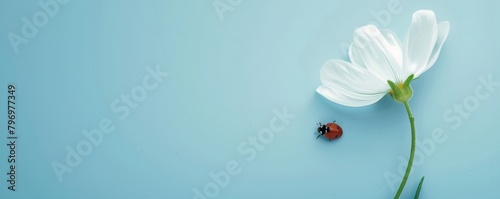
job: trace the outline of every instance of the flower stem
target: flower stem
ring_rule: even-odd
[[[407,166],[406,171],[401,183],[395,196],[394,195],[394,199],[398,199],[400,196],[404,188],[409,176],[412,166],[414,158],[416,137],[415,126],[414,118],[407,100],[406,102],[402,102],[405,106],[409,119],[411,127],[411,132],[412,136],[411,143],[411,148],[410,155]]]

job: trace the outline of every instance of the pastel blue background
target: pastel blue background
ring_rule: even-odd
[[[421,175],[427,176],[420,198],[500,198],[500,156],[498,124],[500,91],[498,87],[459,123],[445,120],[443,114],[474,96],[481,77],[500,81],[498,58],[500,52],[498,3],[492,1],[366,1],[346,2],[326,0],[316,1],[243,1],[220,19],[211,1],[71,1],[60,8],[27,44],[21,44],[18,53],[14,52],[7,36],[10,32],[21,34],[22,17],[30,18],[42,9],[36,3],[49,1],[0,1],[0,98],[3,104],[0,108],[1,145],[0,150],[0,173],[7,173],[6,106],[6,86],[13,82],[17,88],[18,175],[16,192],[7,191],[7,175],[0,174],[0,198],[194,198],[193,188],[203,191],[207,184],[214,182],[209,173],[223,170],[232,159],[240,164],[242,172],[232,177],[227,186],[219,190],[216,198],[308,198],[329,199],[352,198],[392,198],[395,191],[384,175],[388,173],[398,174],[399,157],[408,158],[410,139],[409,126],[403,106],[394,102],[387,96],[374,105],[361,108],[349,108],[329,102],[314,91],[319,84],[319,69],[326,60],[337,58],[346,59],[345,44],[350,43],[353,29],[371,22],[393,30],[402,38],[411,20],[412,13],[420,9],[433,9],[439,21],[450,20],[451,30],[438,61],[430,70],[413,83],[415,95],[411,102],[417,124],[417,136],[420,141],[432,139],[432,131],[443,131],[447,140],[438,144],[414,168],[402,198],[412,198]],[[101,118],[110,118],[116,129],[105,137],[81,163],[59,181],[51,165],[54,161],[65,163],[66,146],[74,147],[85,138],[81,130],[98,128]],[[148,74],[146,67],[157,66],[170,74],[153,90],[122,121],[110,108],[112,102],[131,92]],[[268,126],[275,116],[274,109],[281,111],[285,108],[296,117],[248,162],[249,155],[238,152],[239,145]],[[327,122],[335,120],[344,128],[344,136],[335,142],[315,138],[316,122]],[[377,22],[376,13],[388,12],[388,4],[399,2],[398,12],[390,14],[391,18]]]

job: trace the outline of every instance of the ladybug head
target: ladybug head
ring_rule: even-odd
[[[316,124],[318,124],[317,131],[319,134],[317,138],[317,139],[322,135],[324,135],[327,131],[327,126],[323,124],[319,123]]]
[[[323,130],[324,132],[324,130],[326,126],[320,123],[316,123],[318,124],[317,131],[317,132],[321,133]]]

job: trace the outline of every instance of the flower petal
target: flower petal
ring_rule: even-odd
[[[320,76],[323,86],[318,87],[317,91],[328,99],[337,103],[348,106],[362,106],[374,103],[384,96],[388,91],[390,89],[388,84],[376,76],[368,70],[358,65],[341,60],[330,60],[324,64],[320,71]]]
[[[357,48],[353,48],[353,44],[352,42],[349,48],[348,55],[351,62],[352,63],[360,66],[365,67],[365,65],[362,58],[357,50]]]
[[[394,32],[388,29],[381,29],[380,31],[381,33],[390,45],[400,49],[401,56],[400,58],[402,59],[402,50],[401,46],[402,46],[400,41],[397,37]],[[402,60],[400,61],[402,62]]]
[[[354,97],[347,95],[349,92],[342,88],[331,88],[324,85],[320,85],[316,90],[317,92],[329,100],[342,105],[347,106],[354,107],[358,107],[370,105],[380,100],[385,94],[386,93],[379,93],[381,94],[367,96],[367,95],[358,97]]]
[[[401,76],[402,72],[403,59],[402,50],[395,35],[389,31],[385,31],[385,36],[375,25],[369,25],[358,28],[354,33],[353,42],[350,52],[350,57],[352,62],[358,64],[363,65],[370,71],[381,79],[395,81],[404,81],[404,77]]]
[[[401,41],[398,38],[394,32],[388,29],[381,29],[380,31],[387,41],[388,42],[397,49],[394,53],[398,53],[396,57],[398,60],[397,64],[392,66],[395,68],[396,75],[396,79],[395,82],[403,82],[408,76],[412,74],[413,73],[410,73],[404,69],[403,60],[403,50]]]
[[[405,36],[404,43],[404,66],[408,73],[414,73],[417,71],[424,71],[427,67],[430,57],[436,43],[438,33],[438,29],[435,15],[433,11],[429,10],[419,10],[413,14],[412,23],[408,31]],[[419,74],[414,74],[416,79],[421,73]]]
[[[440,53],[442,47],[448,35],[449,31],[449,22],[447,21],[443,21],[445,22],[440,22],[438,25],[438,33],[436,42],[431,52],[429,60],[425,68],[415,71],[415,75],[418,76],[420,75],[430,68],[436,61]]]

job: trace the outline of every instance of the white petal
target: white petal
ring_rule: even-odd
[[[419,10],[413,14],[412,23],[408,31],[405,36],[404,44],[404,66],[409,73],[414,73],[417,71],[424,71],[427,66],[431,54],[436,43],[438,32],[437,24],[434,12],[429,10]],[[419,74],[414,74],[416,79],[421,73]]]
[[[360,55],[356,48],[353,48],[353,44],[351,43],[348,53],[349,58],[351,62],[352,63],[360,66],[365,67],[363,60]]]
[[[342,105],[347,106],[354,107],[358,107],[370,105],[380,100],[385,94],[386,93],[382,93],[375,95],[365,96],[362,98],[351,97],[351,96],[345,94],[345,92],[349,92],[341,88],[330,88],[324,85],[320,85],[316,90],[317,92],[329,100]]]
[[[401,56],[398,58],[401,58],[401,65],[399,66],[402,66],[402,50],[401,46],[402,46],[400,41],[397,37],[394,32],[388,29],[381,29],[380,31],[381,33],[389,44],[397,49],[400,49],[400,51],[394,53],[400,53]]]
[[[386,94],[390,88],[386,82],[382,80],[366,69],[358,65],[341,60],[330,60],[324,64],[320,71],[320,76],[323,86],[320,86],[317,90],[318,92],[330,100],[347,106],[361,106],[370,104],[376,102]]]
[[[438,57],[442,47],[448,35],[449,31],[449,22],[447,21],[443,21],[445,22],[440,22],[438,25],[438,32],[437,39],[432,51],[428,62],[425,68],[415,71],[415,75],[418,77],[419,76],[431,67],[436,61]]]
[[[377,27],[373,25],[368,25],[358,28],[355,32],[353,38],[353,43],[351,47],[351,59],[353,63],[362,64],[370,71],[379,77],[384,80],[399,81],[404,81],[405,77],[401,77],[403,61],[402,50],[393,32],[385,31],[384,34],[379,31]]]
[[[397,51],[398,55],[394,57],[398,58],[398,64],[394,65],[393,65],[396,75],[396,79],[392,81],[397,82],[404,82],[409,75],[411,75],[412,74],[407,72],[409,71],[404,70],[403,61],[403,50],[401,42],[398,38],[394,32],[388,29],[381,29],[380,31],[390,45],[395,46],[393,47],[400,50],[395,51],[395,54]]]

